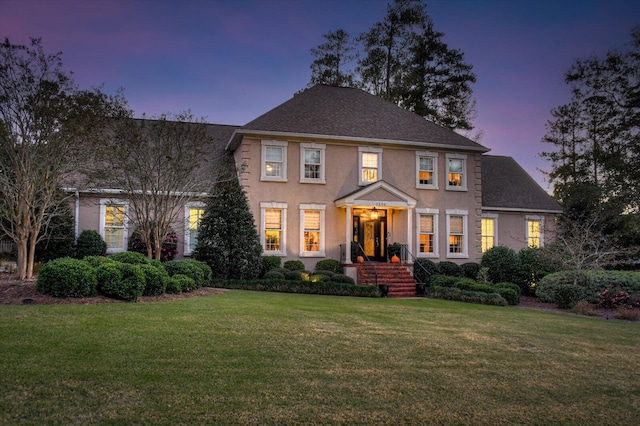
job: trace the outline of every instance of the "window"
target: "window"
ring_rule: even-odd
[[[325,206],[316,204],[300,204],[300,223],[301,239],[300,256],[307,257],[325,257],[324,234],[324,230]]]
[[[261,176],[261,180],[274,181],[287,181],[287,150],[288,142],[284,141],[268,141],[262,140],[262,155]]]
[[[381,148],[365,147],[359,147],[359,160],[360,178],[359,185],[368,185],[381,179],[381,160],[382,150]]]
[[[438,257],[438,239],[437,234],[438,210],[434,209],[417,209],[418,237],[418,257]]]
[[[542,247],[543,243],[542,236],[542,218],[537,216],[526,216],[526,230],[527,246],[529,247],[538,248]]]
[[[265,253],[273,255],[286,255],[286,221],[287,203],[282,203],[260,202],[261,210],[261,242]]]
[[[101,200],[100,209],[100,233],[107,245],[107,252],[112,253],[127,250],[127,221],[126,217],[127,211],[127,202],[116,200]]]
[[[466,191],[467,189],[466,175],[465,171],[466,167],[466,156],[462,155],[446,154],[447,174],[447,190],[455,190]]]
[[[492,248],[496,246],[497,240],[496,234],[497,228],[497,216],[489,214],[484,214],[481,220],[481,248],[483,253]]]
[[[196,246],[198,237],[198,232],[200,221],[204,213],[204,205],[198,202],[197,204],[189,205],[185,209],[185,236],[184,255],[190,255]]]
[[[300,157],[301,161],[300,180],[301,183],[326,183],[325,178],[325,144],[307,143],[301,143],[301,153]]]
[[[416,168],[417,172],[416,181],[416,188],[429,189],[437,189],[437,153],[423,152],[416,152]]]
[[[466,211],[454,210],[447,210],[447,230],[448,250],[447,257],[454,258],[467,258],[467,217],[468,213]]]

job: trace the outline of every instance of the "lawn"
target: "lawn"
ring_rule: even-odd
[[[640,325],[511,307],[492,307],[426,299],[400,300],[336,297],[233,291],[221,295],[153,303],[0,307],[0,424],[505,424],[637,424],[640,414]]]

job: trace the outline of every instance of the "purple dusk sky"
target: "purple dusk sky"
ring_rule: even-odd
[[[387,0],[209,0],[162,1],[140,0],[0,0],[0,38],[8,37],[12,43],[27,43],[29,37],[42,37],[45,49],[50,53],[62,51],[65,67],[73,72],[76,83],[82,88],[98,86],[111,93],[121,87],[136,116],[191,110],[196,117],[202,117],[211,123],[243,125],[288,99],[306,86],[310,78],[311,49],[324,41],[322,35],[339,28],[357,36],[385,16]],[[640,25],[640,0],[429,0],[426,10],[450,47],[461,50],[477,75],[477,83],[473,85],[477,113],[472,134],[483,132],[481,143],[491,149],[491,154],[512,156],[548,191],[548,186],[538,169],[548,170],[548,164],[537,156],[547,148],[541,142],[550,110],[570,100],[569,88],[563,83],[563,74],[576,59],[605,54],[607,50],[626,48],[633,25]]]

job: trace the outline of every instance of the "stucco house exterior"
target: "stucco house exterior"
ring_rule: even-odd
[[[299,259],[311,270],[320,259],[340,259],[346,265],[352,264],[352,245],[359,245],[371,261],[387,262],[387,245],[396,242],[405,246],[410,258],[428,258],[436,261],[479,262],[484,250],[499,244],[518,250],[529,245],[541,246],[549,239],[556,215],[562,211],[559,206],[512,158],[486,155],[489,149],[465,137],[428,121],[387,101],[357,89],[317,85],[302,92],[243,126],[209,125],[209,130],[226,150],[233,154],[261,238],[264,254],[280,256],[285,260]],[[94,229],[101,233],[112,251],[125,250],[128,236],[131,232],[126,223],[126,200],[119,200],[114,192],[93,190],[76,193],[75,208],[77,230]],[[203,203],[185,206],[182,222],[175,227],[179,237],[179,256],[189,256],[197,237],[198,220],[203,211]]]

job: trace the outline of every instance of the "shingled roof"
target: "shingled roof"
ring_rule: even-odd
[[[558,203],[511,157],[482,155],[482,207],[488,209],[499,209],[539,212],[555,212],[559,213],[563,210]]]
[[[316,85],[300,93],[240,128],[227,147],[234,150],[243,135],[258,134],[281,134],[307,136],[367,142],[409,144],[427,147],[454,148],[460,150],[487,152],[487,148],[459,134],[433,123],[414,113],[399,107],[390,102],[359,89],[321,85]]]

